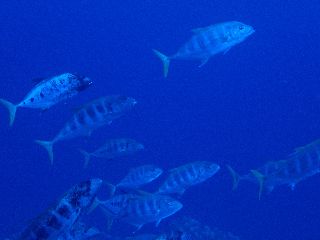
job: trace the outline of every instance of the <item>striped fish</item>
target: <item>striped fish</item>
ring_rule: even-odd
[[[170,229],[171,229],[170,233],[166,235],[168,235],[168,240],[240,240],[239,236],[236,236],[229,232],[222,231],[217,228],[212,228],[202,223],[195,219],[188,217],[182,217],[172,221],[170,224],[171,225]]]
[[[65,73],[60,75],[52,77],[53,78],[44,79],[37,84],[26,96],[20,103],[14,104],[4,99],[0,99],[0,103],[4,105],[8,109],[10,116],[10,127],[13,123],[15,118],[17,108],[23,107],[26,108],[35,108],[45,110],[58,103],[74,96],[78,94],[78,92],[82,91],[90,86],[92,83],[90,79],[86,77],[76,74],[69,73]]]
[[[138,151],[140,151],[144,149],[144,145],[132,139],[128,138],[119,138],[115,139],[110,139],[105,142],[102,146],[90,154],[89,152],[82,150],[79,151],[84,155],[85,161],[84,167],[86,168],[92,156],[95,157],[102,158],[111,159],[119,157],[126,156],[133,154]]]
[[[120,218],[120,213],[124,210],[122,209],[126,208],[129,202],[130,201],[134,199],[142,197],[141,196],[141,194],[132,193],[128,193],[126,194],[122,194],[116,195],[105,201],[101,201],[97,199],[95,204],[101,208],[107,217],[111,218],[112,219],[116,219]]]
[[[298,148],[284,160],[277,161],[273,162],[269,162],[260,168],[255,170],[251,170],[249,174],[242,176],[238,175],[229,165],[229,170],[230,170],[234,180],[234,188],[236,188],[240,180],[248,180],[255,183],[259,184],[259,198],[260,200],[263,191],[268,193],[272,191],[275,187],[283,185],[287,185],[293,190],[297,183],[320,172],[320,140],[317,140],[303,147]]]
[[[136,227],[138,231],[144,224],[152,222],[156,222],[156,226],[158,226],[162,219],[166,218],[174,214],[181,209],[183,205],[178,201],[168,196],[155,194],[146,194],[140,196],[127,199],[125,206],[116,214],[117,218],[132,225]]]
[[[216,24],[202,28],[194,29],[193,32],[194,34],[189,41],[186,42],[178,51],[178,52],[171,56],[167,56],[163,54],[156,50],[153,50],[156,55],[160,58],[163,64],[164,70],[164,76],[167,77],[169,66],[171,60],[197,60],[201,61],[200,67],[206,64],[211,57],[221,52],[225,53],[230,50],[230,48],[242,42],[249,36],[255,32],[253,27],[237,21],[230,21]]]
[[[196,162],[192,162],[174,169],[170,170],[170,173],[168,177],[159,189],[157,193],[164,194],[169,194],[176,193],[182,195],[185,191],[189,187],[203,182],[211,177],[219,171],[220,167],[219,165],[210,162],[202,161],[198,161]]]
[[[76,223],[69,232],[67,232],[57,239],[58,240],[84,240],[97,239],[98,235],[99,236],[103,234],[97,229],[93,227],[87,227],[84,223],[80,222],[78,223]]]
[[[36,140],[36,142],[42,146],[48,151],[49,157],[52,165],[53,163],[53,146],[56,142],[70,139],[75,138],[81,136],[90,136],[93,131],[100,127],[110,123],[114,120],[120,117],[133,108],[133,106],[137,103],[135,99],[129,97],[116,95],[118,96],[109,96],[100,98],[90,102],[86,104],[74,114],[71,118],[54,138],[50,141],[44,141]]]
[[[116,185],[116,187],[125,188],[131,188],[136,189],[143,185],[144,185],[151,182],[160,176],[163,172],[163,170],[153,165],[145,165],[131,169],[127,175]]]
[[[153,234],[140,234],[142,235],[138,235],[124,238],[123,240],[161,240],[159,239],[163,240],[167,240],[167,238],[159,238],[164,236],[160,236]],[[170,239],[173,240],[175,239]],[[177,238],[176,240],[178,240]]]
[[[92,179],[76,185],[67,192],[60,200],[57,205],[47,211],[32,222],[19,236],[16,240],[56,240],[67,232],[71,230],[74,225],[78,221],[80,216],[86,212],[90,207],[94,200],[98,191],[102,184],[102,179]]]

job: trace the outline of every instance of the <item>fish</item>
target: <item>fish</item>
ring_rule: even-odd
[[[167,77],[170,63],[171,60],[197,60],[201,61],[200,67],[206,64],[211,57],[219,53],[227,53],[230,49],[232,47],[244,41],[248,37],[254,33],[255,31],[252,26],[247,25],[238,21],[231,21],[227,22],[224,22],[211,25],[206,27],[194,29],[192,30],[193,34],[190,40],[185,43],[176,53],[170,56],[167,56],[157,50],[153,49],[153,52],[159,57],[163,64],[163,70],[165,79]]]
[[[60,199],[56,205],[50,208],[42,214],[33,220],[30,225],[25,228],[18,236],[15,240],[56,240],[67,232],[71,230],[74,225],[79,219],[89,209],[95,198],[102,184],[102,179],[91,179],[80,183],[74,186],[66,192],[64,196]]]
[[[122,221],[126,222],[136,227],[137,232],[141,227],[147,223],[156,222],[156,226],[158,226],[162,220],[174,214],[180,210],[184,206],[180,202],[176,200],[169,196],[157,194],[146,193],[141,195],[142,196],[136,195],[135,197],[127,199],[125,206],[123,207],[117,212],[116,217]]]
[[[137,235],[128,237],[120,237],[110,236],[106,239],[111,240],[161,240],[167,240],[167,238],[159,238],[163,236],[164,235],[147,234],[141,234]],[[173,240],[175,239],[170,239]],[[176,240],[178,240],[177,238]]]
[[[294,191],[296,184],[310,177],[320,173],[320,140],[317,140],[307,145],[298,148],[286,158],[278,161],[274,161],[268,162],[261,167],[257,169],[251,170],[247,175],[241,176],[237,173],[229,165],[228,167],[233,177],[234,189],[236,188],[240,180],[248,180],[255,183],[259,184],[259,200],[263,192],[267,192],[268,193],[272,192],[274,188],[283,185],[287,185]]]
[[[87,227],[84,223],[80,222],[74,225],[71,230],[65,233],[56,240],[84,240],[95,239],[102,234],[97,228],[93,227]]]
[[[135,140],[128,138],[118,138],[116,139],[110,139],[105,142],[101,147],[94,151],[95,152],[90,153],[84,150],[80,149],[80,151],[83,155],[85,159],[84,169],[85,168],[86,168],[92,156],[95,157],[101,158],[112,159],[123,156],[127,156],[133,154],[138,151],[140,151],[144,149],[144,145],[140,143]]]
[[[127,175],[116,185],[116,187],[125,188],[129,188],[137,189],[143,185],[144,185],[151,182],[156,179],[163,173],[162,169],[153,165],[145,165],[131,169]]]
[[[283,163],[285,163],[285,160],[282,160],[278,161],[270,161],[260,167],[259,168],[250,170],[247,174],[243,175],[238,174],[230,165],[226,165],[231,174],[233,179],[233,185],[232,190],[236,190],[238,186],[240,181],[246,181],[259,185],[259,199],[260,201],[263,191],[267,193],[268,193],[272,192],[275,186],[278,186],[283,184],[283,180],[279,178],[277,178],[277,174]]]
[[[130,237],[127,237],[123,240],[159,240],[159,236],[154,234],[143,234],[139,235]]]
[[[176,193],[181,195],[185,192],[187,188],[205,181],[214,175],[220,170],[220,166],[214,163],[209,162],[205,161],[195,161],[197,162],[192,162],[170,170],[169,175],[162,185],[161,185],[157,193],[164,194],[171,194]]]
[[[124,194],[121,194],[113,196],[109,199],[108,200],[102,201],[98,199],[94,200],[96,201],[95,205],[100,207],[102,209],[106,216],[110,218],[115,219],[119,218],[120,216],[121,211],[127,206],[130,200],[140,198],[141,196],[140,194],[136,193],[128,193]]]
[[[240,238],[229,232],[222,231],[217,228],[212,228],[202,223],[195,219],[188,217],[184,216],[175,220],[171,222],[170,227],[170,231],[167,235],[167,240],[240,240]]]
[[[122,116],[130,110],[136,105],[137,101],[134,99],[129,97],[118,95],[111,95],[113,96],[102,97],[94,100],[86,104],[76,111],[71,118],[51,141],[36,140],[35,142],[42,146],[47,150],[51,164],[53,166],[53,145],[57,142],[64,140],[72,139],[77,137],[84,136],[90,136],[93,131],[107,124],[111,124],[112,121]]]
[[[14,122],[17,109],[21,107],[26,108],[33,108],[37,109],[46,110],[58,103],[66,100],[76,95],[80,92],[86,89],[91,85],[92,85],[92,81],[87,77],[72,73],[63,73],[63,74],[42,80],[34,86],[21,102],[14,104],[4,99],[0,99],[0,103],[7,108],[9,112],[10,126],[12,126]]]

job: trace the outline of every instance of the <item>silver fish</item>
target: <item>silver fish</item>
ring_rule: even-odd
[[[121,209],[117,214],[117,218],[132,225],[136,227],[138,231],[144,224],[152,222],[156,222],[157,227],[163,218],[164,219],[174,214],[178,211],[183,207],[182,203],[168,196],[156,194],[146,194],[139,197],[135,197],[128,200],[124,208]]]
[[[136,199],[141,197],[141,194],[132,193],[128,193],[126,194],[122,194],[116,195],[105,201],[101,201],[97,199],[95,205],[100,207],[103,211],[107,217],[114,219],[120,218],[120,215],[124,208],[125,209],[128,205],[129,201]]]
[[[234,189],[237,187],[240,180],[246,180],[257,183],[259,186],[259,198],[260,200],[263,191],[270,193],[275,187],[283,185],[288,185],[292,190],[295,188],[296,184],[303,180],[316,174],[320,173],[320,140],[317,140],[303,147],[297,148],[294,153],[290,154],[286,159],[278,161],[268,162],[264,165],[256,170],[252,170],[246,175],[241,176],[237,173],[229,166],[228,167],[233,177]]]
[[[71,188],[59,201],[57,205],[47,211],[43,214],[38,217],[18,236],[17,240],[55,240],[67,232],[70,231],[81,215],[85,213],[90,207],[95,199],[96,195],[102,184],[102,179],[91,179],[91,180],[80,183]]]
[[[85,105],[75,113],[69,121],[65,125],[55,137],[50,141],[44,141],[36,140],[36,142],[42,146],[48,151],[49,157],[52,165],[53,163],[53,146],[56,142],[60,141],[74,138],[82,136],[90,136],[93,131],[100,127],[110,123],[114,120],[120,117],[126,113],[133,108],[133,106],[137,103],[135,99],[129,97],[116,95],[114,96],[109,96],[100,98],[90,102]]]
[[[60,237],[56,240],[84,240],[95,239],[102,234],[97,228],[91,227],[90,228],[85,225],[84,223],[80,222],[74,225],[71,230],[65,233]]]
[[[139,235],[130,237],[127,237],[123,240],[159,240],[159,236],[154,234],[143,234]]]
[[[194,29],[193,32],[194,34],[189,41],[184,44],[178,51],[178,52],[171,56],[167,56],[163,54],[156,50],[153,50],[156,55],[160,58],[163,64],[164,72],[164,76],[167,77],[169,66],[171,60],[200,60],[201,62],[200,67],[206,64],[211,57],[221,52],[225,53],[229,51],[231,47],[235,46],[243,41],[249,36],[255,32],[253,27],[237,21],[231,21],[216,24],[201,28]]]
[[[161,240],[159,239],[164,240],[170,240],[166,238],[160,238],[161,236],[153,234],[139,234],[141,235],[137,235],[128,237],[118,237],[110,236],[106,239],[111,240]],[[175,239],[170,239],[173,240]],[[177,238],[176,240],[178,240]]]
[[[131,169],[127,175],[115,186],[117,187],[128,188],[132,188],[136,189],[143,185],[151,182],[160,176],[163,172],[163,170],[153,165],[145,165]]]
[[[211,177],[219,171],[220,166],[214,163],[209,162],[205,161],[198,161],[196,162],[192,162],[174,169],[170,170],[170,174],[163,184],[159,187],[158,193],[163,194],[169,194],[176,193],[182,195],[188,187],[201,183]]]
[[[168,236],[167,240],[240,240],[239,236],[236,236],[229,232],[220,231],[222,230],[216,228],[212,228],[203,224],[196,220],[188,217],[182,217],[182,218],[175,220],[171,223],[171,232]]]
[[[4,99],[0,99],[0,103],[4,105],[8,109],[10,116],[10,127],[13,123],[15,118],[17,108],[23,107],[26,108],[33,108],[45,110],[58,103],[74,96],[78,94],[78,92],[82,91],[90,86],[92,82],[89,78],[75,74],[69,73],[65,73],[51,78],[45,79],[38,83],[26,96],[20,103],[14,104]]]
[[[95,157],[102,158],[111,159],[123,156],[127,156],[133,154],[138,151],[140,151],[144,149],[144,145],[132,139],[128,138],[119,138],[115,139],[110,139],[105,142],[102,146],[90,154],[89,152],[82,150],[79,151],[84,155],[85,161],[84,167],[86,168],[92,156]]]

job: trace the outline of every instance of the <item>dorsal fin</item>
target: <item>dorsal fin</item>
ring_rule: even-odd
[[[293,154],[298,153],[302,153],[310,149],[315,148],[320,145],[320,139],[318,139],[306,145],[295,148]]]

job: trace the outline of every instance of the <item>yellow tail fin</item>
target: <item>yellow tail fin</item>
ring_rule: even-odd
[[[35,142],[42,146],[47,150],[51,164],[52,166],[53,164],[53,147],[54,141],[46,141],[36,140]]]
[[[164,77],[166,78],[167,77],[170,63],[170,57],[169,57],[154,49],[153,48],[153,52],[159,57],[163,64]]]
[[[265,176],[258,171],[256,170],[251,170],[251,172],[257,179],[259,183],[259,199],[260,201],[261,197],[264,185]]]
[[[238,186],[239,182],[241,179],[240,175],[237,173],[236,172],[230,165],[227,165],[227,167],[231,174],[233,178],[233,186],[232,190],[235,190]]]
[[[17,106],[10,102],[6,100],[2,99],[0,99],[0,103],[7,108],[9,112],[10,126],[12,126],[15,119],[16,112],[17,108]]]

